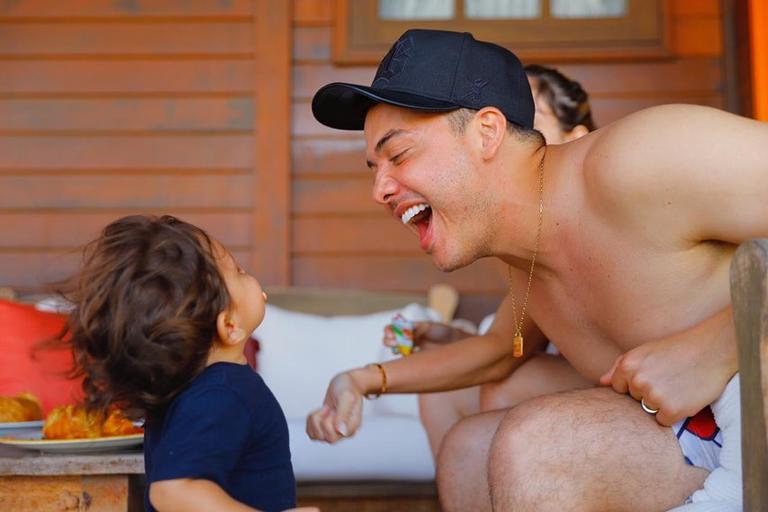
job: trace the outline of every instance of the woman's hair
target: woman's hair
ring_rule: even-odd
[[[97,239],[86,245],[81,271],[74,277],[74,291],[66,297],[74,304],[63,340],[71,346],[75,359],[74,376],[82,375],[87,407],[94,409],[104,409],[115,402],[134,419],[160,410],[197,375],[204,369],[215,336],[218,314],[228,308],[230,300],[225,283],[218,269],[211,239],[203,230],[171,216],[128,216],[110,223]]]
[[[588,95],[578,82],[570,79],[555,69],[537,65],[527,65],[524,70],[528,76],[538,80],[538,93],[545,98],[559,122],[561,129],[566,132],[572,131],[577,125],[584,125],[590,132],[596,129],[591,112]]]

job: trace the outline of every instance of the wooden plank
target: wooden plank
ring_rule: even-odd
[[[591,95],[622,93],[620,94],[667,92],[710,91],[718,89],[721,85],[722,74],[720,60],[711,58],[686,58],[677,60],[660,61],[592,63],[588,64],[573,64],[551,63],[567,75],[579,81]],[[294,68],[294,98],[300,100],[309,100],[319,88],[328,83],[338,81],[369,85],[375,72],[375,67],[335,67],[330,64],[308,63],[299,63]]]
[[[139,474],[144,474],[144,460],[142,451],[127,451],[109,454],[50,454],[24,450],[20,448],[3,445],[0,449],[0,476],[41,476]]]
[[[333,18],[333,0],[293,0],[293,20],[296,25],[331,25]]]
[[[253,178],[246,175],[224,175],[210,174],[185,176],[163,175],[115,175],[32,176],[0,175],[0,205],[3,209],[56,208],[159,208],[190,207],[247,208],[255,203],[251,194]]]
[[[330,42],[332,29],[328,27],[298,27],[294,29],[294,42],[293,59],[296,61],[315,61],[324,62],[331,60],[331,51]]]
[[[258,166],[254,170],[254,178],[251,187],[253,210],[253,232],[252,253],[249,260],[251,268],[256,269],[264,284],[290,284],[289,250],[290,246],[289,222],[291,183],[290,141],[291,132],[290,119],[291,63],[291,3],[266,0],[257,0],[255,4],[256,14],[254,25],[254,46],[256,54],[254,68],[258,69],[253,90],[256,115],[254,125],[263,128],[254,140],[253,157]]]
[[[65,2],[45,0],[25,0],[21,2],[0,2],[0,16],[9,20],[32,18],[130,18],[134,19],[148,17],[179,17],[183,18],[206,17],[242,17],[251,16],[253,12],[252,3],[248,0],[206,1],[196,0],[153,0],[149,2],[102,0],[70,0]]]
[[[580,65],[571,64],[555,65],[561,72],[580,82],[592,97],[604,95],[663,94],[701,92],[711,92],[721,88],[722,72],[720,59],[708,58],[682,58],[666,61],[609,63]]]
[[[443,273],[436,268],[428,256],[380,256],[372,255],[312,256],[295,256],[292,261],[293,284],[297,286],[337,288],[356,288],[360,289],[417,292],[425,292],[432,285],[439,282],[450,284],[462,292],[479,293],[504,293],[506,286],[506,267],[497,259],[482,259],[468,267],[449,273]]]
[[[146,131],[163,132],[186,131],[249,131],[254,129],[254,111],[253,98],[246,96],[207,98],[172,97],[160,98],[94,98],[80,99],[60,98],[14,99],[0,98],[0,131],[90,130],[109,131]]]
[[[674,26],[673,46],[675,54],[681,57],[720,57],[723,51],[722,24],[720,18],[689,18],[677,20]]]
[[[60,169],[65,168],[106,170],[111,168],[126,169],[177,169],[184,168],[197,169],[248,168],[252,163],[252,137],[244,135],[224,135],[170,136],[73,136],[69,137],[51,136],[12,136],[0,137],[0,172],[4,169]]]
[[[339,214],[378,213],[386,217],[386,207],[375,202],[372,198],[372,180],[343,179],[329,180],[310,180],[296,179],[292,182],[293,190],[293,200],[292,211],[296,214]]]
[[[149,213],[149,211],[137,209],[133,210],[106,212],[102,211],[74,212],[63,210],[52,212],[27,211],[23,212],[0,211],[0,226],[3,226],[0,238],[0,248],[25,248],[54,249],[78,247],[95,238],[106,225],[123,216]],[[152,214],[170,214],[204,229],[226,246],[249,246],[251,237],[251,213],[242,211],[222,212],[209,213],[205,212],[186,211],[177,212],[163,209]]]
[[[253,51],[250,19],[239,22],[222,22],[146,23],[125,22],[107,23],[45,23],[3,24],[0,34],[0,56],[7,57],[39,56],[58,57],[108,56],[112,55],[151,56],[172,56],[185,55],[208,56],[247,55]]]
[[[213,60],[167,60],[41,61],[12,60],[0,61],[0,94],[79,94],[150,93],[155,95],[174,93],[247,93],[252,91],[254,70],[250,60],[217,59]]]
[[[768,429],[768,360],[768,238],[744,243],[738,249],[731,263],[731,293],[739,356],[742,422],[742,461],[744,510],[768,510]]]
[[[361,132],[346,132],[338,131],[331,137],[305,139],[297,138],[293,140],[292,145],[293,173],[299,176],[303,174],[352,174],[361,178],[372,179],[371,172],[365,164],[365,141]]]
[[[389,512],[399,510],[406,510],[410,512],[441,512],[438,497],[401,497],[397,496],[385,497],[378,496],[342,497],[303,497],[300,490],[297,502],[299,507],[315,507],[326,512]],[[398,482],[398,486],[402,486],[402,482]]]
[[[358,67],[336,67],[329,63],[298,63],[293,68],[293,98],[304,100],[310,99],[319,88],[331,82],[345,82],[370,85],[376,70],[374,66]]]
[[[73,249],[66,251],[0,251],[0,286],[8,286],[25,293],[46,290],[50,289],[51,285],[72,275],[76,270],[81,259],[81,251]],[[233,255],[247,270],[250,251],[244,248],[227,247]],[[254,275],[262,277],[257,268]]]
[[[684,17],[707,17],[718,18],[720,15],[720,2],[717,0],[671,0],[671,13],[675,20]]]
[[[66,476],[30,477],[30,476],[0,477],[0,509],[17,512],[58,512],[64,510],[87,510],[95,512],[115,512],[128,510],[128,475],[109,475],[87,476],[70,475]]]
[[[339,217],[301,217],[293,220],[292,239],[292,249],[295,255],[308,255],[315,253],[336,254],[363,251],[381,254],[412,254],[420,252],[415,236],[411,231],[391,216],[382,213],[364,217],[359,214]]]
[[[593,118],[598,127],[604,126],[631,113],[653,106],[674,103],[680,103],[695,104],[723,108],[724,100],[720,94],[712,92],[708,94],[704,93],[676,95],[664,95],[634,98],[610,98],[598,97],[590,101],[592,108]]]

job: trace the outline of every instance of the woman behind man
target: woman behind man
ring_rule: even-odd
[[[462,418],[481,412],[512,407],[521,401],[520,396],[530,397],[552,393],[565,389],[593,386],[577,373],[564,358],[558,355],[556,350],[548,350],[555,353],[542,354],[532,359],[504,380],[470,388],[419,395],[419,405],[421,420],[427,432],[433,457],[437,457],[443,439],[452,426]],[[578,82],[570,79],[555,69],[537,65],[527,65],[525,69],[530,84],[535,106],[534,128],[543,134],[548,144],[560,144],[574,140],[596,129],[593,119],[587,93]],[[422,323],[415,329],[416,343],[427,349],[430,344],[441,344],[465,337],[470,334],[458,329],[447,329],[439,325],[432,327]],[[536,380],[536,390],[530,390],[530,380],[525,375],[532,370],[552,375],[552,379]],[[482,322],[489,326],[492,316]],[[520,381],[527,383],[524,388]],[[565,367],[567,371],[560,371]]]

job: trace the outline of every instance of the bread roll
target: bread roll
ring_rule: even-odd
[[[30,393],[22,393],[14,397],[0,397],[0,422],[22,422],[40,420],[43,418],[41,406],[39,399]]]

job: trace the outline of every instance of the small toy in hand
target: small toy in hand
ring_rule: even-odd
[[[392,322],[389,327],[394,335],[394,343],[391,347],[394,354],[399,354],[404,356],[408,356],[413,352],[414,340],[413,330],[414,328],[414,323],[404,317],[400,314],[398,314],[393,317]]]

